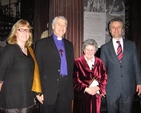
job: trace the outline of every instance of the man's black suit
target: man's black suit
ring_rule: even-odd
[[[59,89],[59,85],[61,80],[61,78],[59,78],[60,72],[60,62],[61,64],[60,56],[58,52],[57,48],[53,39],[53,36],[50,36],[50,37],[42,39],[41,39],[38,41],[37,41],[35,49],[35,53],[39,67],[41,79],[41,81],[44,97],[44,106],[48,105],[52,105],[55,103],[61,89]],[[72,43],[67,40],[63,38],[65,51],[66,53],[67,67],[68,71],[67,84],[63,84],[62,86],[63,88],[63,85],[67,86],[67,90],[66,88],[65,92],[68,92],[68,95],[66,95],[68,99],[69,100],[73,100],[73,85],[72,78],[73,68],[74,58],[73,47]],[[64,102],[63,104],[65,104]]]

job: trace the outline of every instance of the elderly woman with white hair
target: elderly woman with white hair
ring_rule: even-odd
[[[103,63],[101,59],[95,56],[96,51],[97,53],[98,47],[97,43],[96,41],[92,39],[85,40],[82,46],[83,51],[83,55],[75,60],[74,71],[73,75],[74,91],[74,113],[100,113],[100,109],[101,101],[102,96],[105,96],[106,93],[105,90],[107,82],[107,77],[106,70]]]

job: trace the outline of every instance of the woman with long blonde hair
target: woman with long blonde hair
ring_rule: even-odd
[[[32,111],[34,104],[34,92],[31,90],[34,76],[34,72],[35,64],[34,60],[30,51],[28,48],[31,46],[32,42],[32,28],[29,23],[28,21],[21,19],[15,23],[12,28],[11,32],[7,41],[8,43],[2,50],[0,54],[0,108],[1,112],[8,113],[32,113]]]

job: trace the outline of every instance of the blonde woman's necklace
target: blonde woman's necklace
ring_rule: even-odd
[[[26,55],[27,55],[27,47],[22,47],[18,44],[22,52]]]

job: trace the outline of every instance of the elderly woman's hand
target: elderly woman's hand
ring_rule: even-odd
[[[93,86],[95,87],[87,87],[84,92],[86,92],[91,95],[95,95],[97,92],[98,91],[101,89],[97,86]]]

